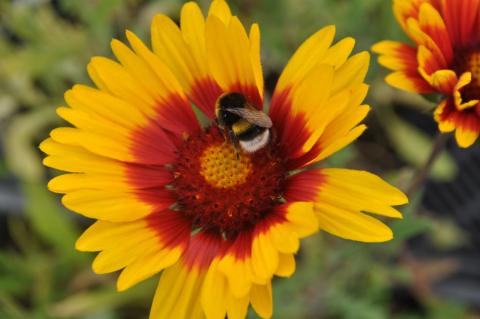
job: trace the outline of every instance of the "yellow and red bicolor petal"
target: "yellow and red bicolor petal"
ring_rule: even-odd
[[[121,64],[105,58],[99,57],[93,58],[87,68],[92,79],[101,90],[108,93],[133,105],[152,121],[156,121],[158,126],[179,136],[197,132],[200,128],[189,102],[175,76],[160,61],[152,66],[139,55],[135,53],[119,41],[113,40],[112,45],[113,51]]]
[[[453,56],[453,48],[451,40],[447,29],[444,21],[438,10],[433,6],[427,2],[421,5],[418,19],[419,25],[423,32],[429,36],[432,40],[438,47],[448,64],[452,60]]]
[[[205,43],[205,19],[197,4],[190,2],[182,7],[181,22],[181,29],[167,16],[160,14],[155,16],[151,28],[151,38],[153,50],[156,56],[169,67],[176,76],[184,90],[195,105],[197,105],[207,116],[214,117],[214,102],[221,93],[221,89],[213,78],[209,73],[206,60],[207,54]]]
[[[67,127],[54,129],[50,134],[52,140],[58,143],[67,145],[78,146],[94,154],[112,159],[131,163],[154,164],[160,165],[172,162],[175,157],[174,151],[175,147],[174,142],[177,138],[167,136],[166,132],[154,124],[149,123],[142,127],[134,129],[128,129],[95,115],[79,110],[63,107],[57,109],[57,113],[64,119],[77,127],[75,128]]]
[[[108,273],[125,268],[118,279],[117,286],[119,290],[124,290],[160,271],[176,263],[188,245],[191,229],[190,222],[177,212],[169,210],[154,213],[143,219],[130,222],[124,222],[114,223],[106,221],[98,221],[88,228],[77,241],[76,248],[81,251],[100,251],[91,266],[96,273]]]
[[[88,217],[112,221],[129,221],[141,218],[156,210],[168,207],[175,201],[171,192],[165,189],[164,185],[171,181],[171,174],[163,169],[156,167],[136,165],[118,161],[105,157],[99,156],[80,147],[56,142],[52,139],[47,139],[39,147],[48,155],[44,160],[44,165],[72,173],[59,176],[51,180],[49,184],[49,189],[55,192],[65,194],[62,200],[65,206]],[[143,174],[147,174],[153,178],[146,180]]]
[[[299,247],[299,239],[310,235],[318,230],[318,224],[313,213],[313,204],[305,202],[295,202],[275,207],[269,216],[255,226],[251,231],[240,234],[229,246],[219,262],[218,269],[226,278],[233,296],[240,298],[248,294],[254,284],[261,285],[267,284],[275,274],[285,276],[290,276],[294,268],[294,263],[292,254],[296,253]]]
[[[155,54],[170,67],[177,76],[184,90],[195,105],[199,107],[208,117],[213,118],[215,103],[219,95],[224,91],[238,91],[245,94],[258,108],[262,107],[263,87],[263,78],[260,63],[259,27],[253,24],[249,37],[237,17],[232,16],[229,8],[224,0],[216,0],[212,2],[208,17],[205,19],[198,5],[192,2],[186,3],[182,9],[180,28],[169,18],[163,15],[157,15],[152,24],[152,43]],[[221,32],[220,36],[214,32]]]
[[[418,72],[419,63],[417,59],[417,49],[403,43],[392,41],[382,41],[372,46],[372,51],[379,54],[378,62],[389,69],[395,71],[386,77],[386,82],[391,85],[411,92],[424,93],[428,93],[433,91],[430,85]]]
[[[222,253],[224,242],[221,236],[204,232],[199,232],[191,238],[187,248],[179,261],[163,272],[153,301],[150,318],[160,319],[163,318],[204,318],[204,312],[201,305],[201,299],[200,297],[206,274],[216,257]]]
[[[175,202],[172,192],[163,187],[172,179],[161,165],[174,160],[174,148],[172,143],[166,136],[162,129],[157,128],[160,134],[149,136],[150,140],[141,138],[138,144],[135,130],[113,119],[105,119],[101,115],[81,109],[82,99],[75,97],[75,88],[68,96],[75,108],[59,108],[58,113],[78,128],[58,128],[51,132],[51,138],[43,142],[40,147],[48,155],[44,161],[44,165],[74,173],[55,178],[49,183],[50,190],[64,194],[62,201],[66,207],[88,217],[112,221],[131,221],[145,216],[156,210],[166,208]],[[143,180],[138,177],[146,172],[154,178],[136,185],[136,181]],[[134,151],[142,148],[148,150],[144,153]],[[164,141],[163,145],[155,145],[155,142]],[[101,101],[92,98],[92,102]],[[116,102],[106,99],[112,103]]]
[[[436,88],[433,83],[432,74],[433,74],[439,71],[443,71],[443,66],[440,64],[438,64],[438,61],[431,51],[423,45],[419,45],[417,54],[418,64],[418,71],[423,78],[432,86]]]
[[[261,285],[253,285],[250,293],[240,298],[234,297],[228,289],[228,284],[223,274],[218,271],[218,258],[213,259],[206,268],[199,265],[192,266],[183,258],[174,265],[163,272],[153,303],[150,318],[193,318],[223,319],[226,315],[232,319],[241,319],[246,317],[249,303],[251,303],[255,311],[263,318],[270,318],[273,311],[271,284]],[[197,251],[186,251],[185,255],[189,253],[196,255],[208,251],[214,254],[218,253],[221,243],[220,239],[207,240],[201,235],[196,239],[200,241],[196,245],[203,250]]]
[[[416,43],[424,46],[431,52],[433,57],[436,61],[436,64],[442,69],[447,68],[449,62],[444,54],[441,50],[438,45],[432,38],[432,37],[423,30],[422,29],[419,21],[412,19],[408,19],[407,26],[411,35]]]
[[[406,196],[400,191],[369,172],[341,169],[316,169],[297,174],[291,177],[286,191],[285,198],[290,201],[314,201],[314,211],[318,219],[320,229],[340,237],[357,241],[372,242],[380,242],[390,240],[393,235],[391,230],[384,224],[378,220],[364,213],[365,212],[396,218],[401,218],[402,214],[391,206],[406,204],[408,201]]]
[[[399,89],[402,89],[409,92],[420,93],[430,93],[434,91],[425,79],[416,71],[399,71],[389,74],[384,80],[390,85]]]
[[[279,94],[296,83],[300,83],[312,69],[320,63],[321,63],[332,43],[335,35],[335,26],[328,26],[318,31],[307,39],[296,51],[293,55],[284,69],[277,83],[275,91]]]
[[[321,138],[322,134],[331,122],[343,112],[349,104],[353,88],[363,83],[369,63],[369,57],[367,53],[363,52],[347,59],[353,47],[353,42],[349,39],[340,42],[330,48],[335,30],[332,26],[321,30],[305,41],[295,53],[280,77],[273,96],[269,114],[274,124],[282,154],[291,162],[298,162],[297,159],[308,153]],[[322,90],[318,90],[318,83],[322,83]],[[332,56],[333,51],[338,58]],[[290,168],[296,168],[289,164]]]
[[[369,105],[361,105],[368,91],[368,86],[365,84],[359,84],[356,88],[352,88],[348,97],[348,106],[328,124],[312,148],[305,154],[289,162],[289,167],[293,168],[297,168],[306,166],[324,159],[348,145],[358,138],[366,130],[366,125],[360,123],[367,115],[370,109]]]
[[[431,83],[434,88],[439,91],[447,95],[451,95],[455,92],[455,88],[458,82],[458,78],[454,71],[450,70],[438,70],[432,74],[431,79]]]
[[[164,129],[153,119],[144,114],[136,105],[99,90],[80,85],[77,85],[65,93],[65,99],[71,108],[60,108],[58,114],[81,130],[66,128],[53,132],[52,137],[63,143],[74,145],[80,145],[93,153],[123,161],[150,164],[164,164],[172,162],[175,158],[175,136],[168,136]],[[141,156],[142,148],[147,149],[152,153],[149,157]],[[142,135],[148,131],[152,138],[146,138]]]
[[[379,54],[378,62],[382,65],[391,70],[397,71],[398,70],[417,70],[418,64],[416,56],[417,52],[415,48],[403,43],[389,40],[379,42],[372,47],[372,51]]]
[[[450,117],[444,115],[448,112],[446,112],[445,109],[447,106],[448,100],[444,100],[440,102],[440,103],[437,107],[434,113],[434,117],[438,125],[439,130],[443,133],[447,133],[451,132],[455,130],[455,124]]]
[[[259,53],[252,54],[253,51],[259,50],[257,43],[253,49],[245,29],[238,18],[233,16],[226,25],[217,15],[211,15],[207,18],[205,30],[206,44],[208,55],[207,60],[209,68],[215,79],[222,89],[226,92],[238,92],[244,94],[250,102],[259,109],[263,108],[263,80],[258,72],[260,66]],[[259,40],[258,32],[254,31],[255,43]]]
[[[460,111],[456,106],[456,104],[452,97],[440,103],[435,112],[435,119],[441,132],[451,132],[455,130],[455,136],[457,143],[460,147],[466,148],[472,145],[477,140],[480,133],[480,103],[477,102],[474,106]]]
[[[221,236],[202,232],[193,237],[188,248],[176,265],[164,272],[158,288],[151,314],[152,318],[188,317],[195,318],[200,317],[198,299],[206,317],[223,319],[227,314],[229,318],[244,318],[249,302],[260,317],[271,318],[273,310],[271,286],[271,278],[275,275],[287,277],[293,274],[295,267],[294,254],[299,248],[299,238],[307,236],[317,231],[318,225],[313,209],[313,203],[294,203],[281,206],[253,229],[240,233],[234,241],[225,241]],[[181,299],[180,306],[174,302],[177,297]],[[175,299],[170,295],[173,288]],[[192,295],[196,295],[194,301]]]
[[[450,0],[443,0],[439,1],[447,29],[454,45],[461,46],[467,46],[471,44],[473,39],[479,39],[478,29],[480,18],[478,14],[480,7],[480,0],[464,0],[460,1]]]
[[[405,31],[408,32],[407,23],[408,19],[413,18],[418,19],[420,8],[421,5],[426,2],[430,2],[430,0],[393,0],[393,8],[394,14],[397,20]]]

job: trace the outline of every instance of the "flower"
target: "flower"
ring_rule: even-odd
[[[480,133],[480,0],[393,0],[394,13],[401,26],[413,42],[415,46],[393,41],[381,41],[371,49],[380,54],[378,62],[394,72],[386,77],[386,82],[393,86],[407,91],[421,93],[438,93],[443,96],[435,111],[434,117],[441,132],[455,132],[456,140],[459,146],[465,148],[471,146],[476,140]]]
[[[272,317],[272,276],[290,277],[295,269],[294,254],[299,250],[299,239],[322,230],[343,238],[366,242],[382,242],[392,238],[392,231],[380,221],[362,212],[397,218],[402,215],[391,206],[407,203],[405,195],[376,176],[364,171],[310,167],[357,139],[366,127],[360,124],[370,108],[361,104],[368,90],[364,81],[369,61],[368,53],[363,52],[348,58],[355,42],[349,37],[331,46],[336,28],[331,26],[318,31],[299,48],[280,76],[268,113],[273,123],[269,145],[254,153],[237,151],[214,120],[215,103],[220,96],[229,92],[238,92],[260,110],[264,104],[263,76],[260,61],[260,35],[258,26],[253,23],[248,34],[223,0],[214,0],[205,19],[196,3],[187,3],[182,7],[180,27],[162,14],[155,16],[151,30],[153,51],[149,50],[132,32],[126,33],[131,49],[116,39],[112,43],[112,49],[119,62],[96,56],[88,66],[89,75],[98,88],[76,85],[64,95],[69,107],[58,107],[58,114],[74,126],[54,129],[40,147],[47,155],[44,165],[67,172],[49,181],[49,190],[63,194],[62,202],[68,209],[97,220],[77,241],[76,248],[81,251],[100,251],[93,263],[95,273],[108,273],[123,269],[117,281],[118,290],[122,291],[163,270],[149,318],[225,318],[245,318],[249,303],[262,318]],[[192,104],[211,120],[207,127],[202,127],[196,117]]]

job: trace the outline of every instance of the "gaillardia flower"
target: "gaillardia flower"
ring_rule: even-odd
[[[260,61],[260,35],[258,26],[253,24],[248,33],[223,0],[215,0],[205,18],[195,3],[187,3],[182,7],[180,27],[165,15],[156,15],[151,30],[153,50],[148,49],[132,32],[126,33],[131,48],[114,39],[112,49],[119,62],[96,56],[88,66],[88,71],[97,89],[78,84],[64,94],[68,107],[59,107],[58,114],[74,126],[54,129],[40,147],[49,156],[43,161],[47,166],[69,172],[50,180],[49,189],[64,194],[62,201],[67,208],[97,220],[79,239],[75,247],[82,251],[100,251],[93,263],[95,273],[108,273],[123,269],[117,281],[118,290],[122,291],[163,270],[149,318],[245,318],[249,303],[262,318],[272,317],[272,276],[290,277],[295,271],[294,254],[299,250],[299,239],[322,230],[343,238],[366,242],[382,242],[392,238],[392,232],[386,225],[363,212],[398,218],[402,215],[391,206],[407,203],[405,195],[376,176],[363,171],[311,167],[356,139],[366,128],[360,124],[370,109],[361,103],[369,89],[364,81],[370,59],[367,52],[349,57],[355,41],[349,37],[332,46],[335,30],[332,26],[319,30],[298,49],[279,78],[268,112],[272,124],[268,145],[253,153],[247,153],[235,146],[215,120],[215,107],[218,97],[235,92],[261,111],[264,106],[264,83]],[[205,128],[200,125],[193,106],[211,120]]]
[[[414,46],[394,41],[384,41],[376,44],[372,50],[380,54],[379,63],[394,71],[386,77],[386,82],[393,86],[407,91],[421,93],[440,93],[443,97],[435,112],[435,119],[441,132],[451,132],[455,130],[456,141],[460,147],[469,147],[475,142],[480,132],[480,0],[393,0],[394,13],[401,26],[414,43]]]

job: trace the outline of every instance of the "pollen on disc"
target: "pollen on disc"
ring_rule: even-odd
[[[200,158],[200,172],[207,182],[213,186],[219,188],[228,188],[245,183],[248,176],[251,171],[251,159],[246,155],[239,153],[237,158],[237,153],[230,143],[224,143],[217,145],[213,145],[205,149]]]

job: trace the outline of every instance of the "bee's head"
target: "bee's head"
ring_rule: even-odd
[[[231,93],[226,93],[220,96],[218,100],[218,104],[221,109],[232,108],[242,108],[246,106],[247,100],[245,96],[239,93],[235,92],[229,92]]]
[[[235,114],[223,110],[235,108],[244,108],[247,102],[247,100],[244,95],[236,92],[230,92],[222,95],[217,99],[215,113],[216,113],[217,121],[220,127],[229,126],[241,119],[241,117]]]

